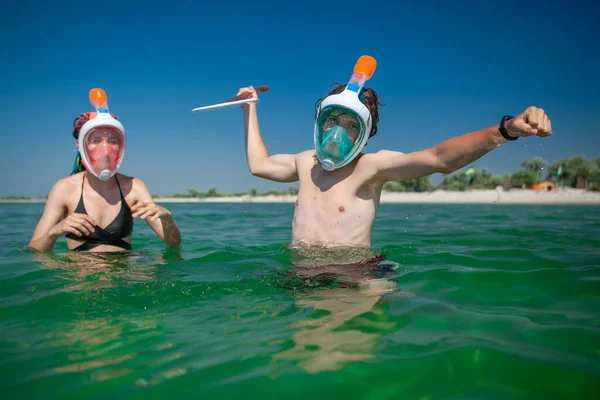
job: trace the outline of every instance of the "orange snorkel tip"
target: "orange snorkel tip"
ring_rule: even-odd
[[[106,94],[104,90],[99,88],[95,88],[90,90],[89,97],[91,104],[95,107],[98,112],[103,112],[108,113],[107,98]]]
[[[354,69],[354,73],[360,73],[364,75],[367,79],[371,78],[375,71],[377,64],[376,60],[370,56],[363,55],[359,59],[355,65]]]

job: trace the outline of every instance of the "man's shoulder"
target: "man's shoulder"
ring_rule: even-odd
[[[316,159],[316,153],[314,149],[310,149],[296,154],[295,155],[296,162],[303,163],[309,162],[310,163],[314,162]]]
[[[384,160],[387,158],[400,155],[404,155],[404,153],[395,151],[385,150],[380,150],[374,153],[362,153],[358,161],[359,165],[371,164],[380,160]]]
[[[296,157],[303,158],[311,158],[316,156],[316,151],[313,149],[309,149],[302,152],[296,154]]]
[[[371,155],[379,157],[383,157],[395,155],[405,155],[405,153],[397,151],[387,150],[383,149],[376,152],[377,153],[372,153]]]

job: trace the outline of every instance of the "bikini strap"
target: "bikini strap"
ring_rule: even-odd
[[[116,174],[115,175],[115,179],[118,186],[118,187],[122,201],[123,199],[124,201],[124,197],[122,192],[121,187]]]
[[[82,177],[81,191],[80,200],[80,202],[83,198],[83,194],[85,178],[85,172]]]

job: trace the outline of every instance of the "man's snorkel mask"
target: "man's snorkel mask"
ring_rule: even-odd
[[[123,160],[125,147],[125,130],[122,124],[110,115],[107,104],[107,100],[106,93],[101,89],[92,89],[89,94],[90,100],[97,112],[91,113],[90,118],[81,128],[78,138],[78,149],[82,160],[87,170],[102,181],[106,181],[115,175]]]
[[[343,92],[329,96],[321,102],[315,123],[314,140],[317,157],[323,168],[329,172],[343,167],[355,159],[365,146],[370,134],[372,125],[372,118],[369,111],[360,99],[361,92],[366,81],[372,77],[376,67],[376,60],[369,56],[361,56],[355,66],[353,75]]]

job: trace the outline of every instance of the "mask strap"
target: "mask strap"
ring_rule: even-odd
[[[364,104],[365,103],[364,94],[364,90],[367,88],[363,88],[363,90],[361,90],[358,96],[359,100]]]
[[[77,174],[77,173],[85,171],[85,167],[83,164],[80,153],[78,150],[77,152],[72,170],[71,175]]]

